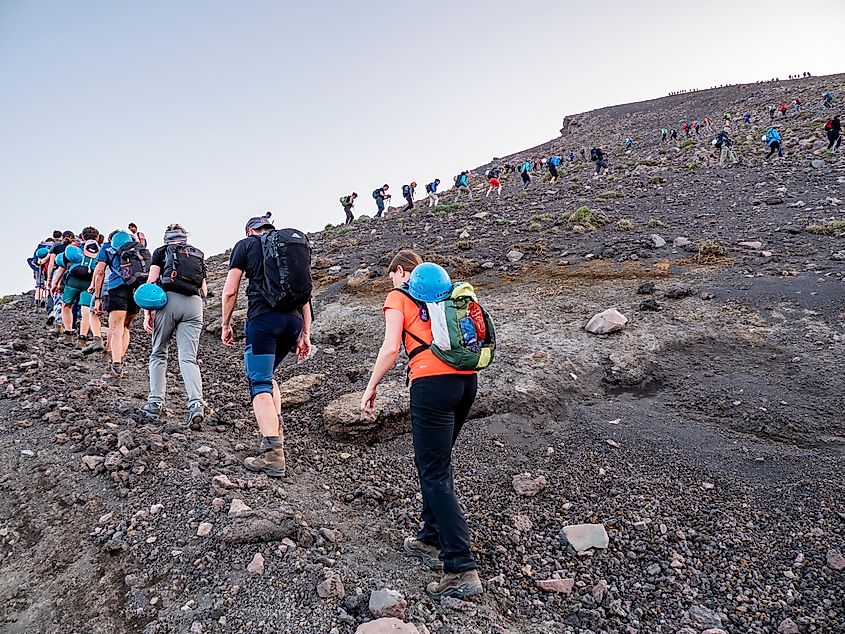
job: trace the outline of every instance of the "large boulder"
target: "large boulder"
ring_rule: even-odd
[[[410,431],[410,409],[408,389],[400,383],[390,382],[380,386],[372,415],[366,417],[360,410],[361,392],[349,393],[334,400],[324,408],[323,417],[326,431],[331,437],[342,440],[372,443],[393,438]]]
[[[300,406],[305,404],[311,400],[311,393],[325,378],[325,374],[305,374],[294,376],[280,385],[281,405],[284,408],[290,408]]]

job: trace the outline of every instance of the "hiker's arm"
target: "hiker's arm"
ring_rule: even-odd
[[[159,278],[161,274],[161,267],[154,264],[150,266],[148,278],[147,283],[155,283]]]
[[[55,258],[56,258],[55,254],[51,253],[48,257],[47,273],[46,278],[48,282],[48,288],[52,282],[52,275],[55,265]]]
[[[296,348],[297,357],[301,361],[307,360],[310,356],[312,352],[311,335],[311,329],[313,318],[311,301],[302,306],[303,326]]]
[[[361,411],[366,414],[372,413],[377,393],[377,387],[395,363],[400,352],[403,329],[404,316],[400,310],[389,308],[385,311],[386,328],[384,340],[380,349],[368,384],[361,401]]]
[[[232,315],[236,306],[238,293],[243,273],[241,269],[235,268],[231,268],[228,273],[222,293],[222,320],[221,339],[225,346],[234,346],[234,338],[231,323]]]
[[[96,265],[95,270],[93,275],[92,288],[95,301],[99,301],[103,284],[106,264],[105,262],[98,262]]]

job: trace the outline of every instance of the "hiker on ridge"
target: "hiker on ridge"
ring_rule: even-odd
[[[468,181],[468,170],[465,170],[455,177],[454,176],[455,188],[457,190],[456,197],[457,200],[457,194],[462,191],[466,191],[470,200],[472,200],[472,192],[469,186]]]
[[[248,219],[245,228],[246,237],[235,244],[231,253],[228,273],[222,295],[222,320],[221,339],[224,345],[231,347],[235,343],[232,320],[243,275],[248,277],[245,333],[244,370],[248,380],[253,410],[262,437],[258,456],[246,458],[244,464],[245,469],[275,477],[284,477],[286,471],[279,385],[274,377],[274,372],[285,357],[293,350],[300,361],[306,360],[312,352],[311,335],[312,313],[311,301],[312,283],[310,267],[311,251],[309,242],[304,233],[293,229],[276,230],[267,215]],[[281,257],[287,266],[268,265]]]
[[[833,93],[829,91],[823,95],[823,104],[825,108],[832,108],[833,97]]]
[[[714,146],[720,150],[719,166],[724,167],[728,159],[731,161],[731,165],[736,165],[739,161],[732,147],[732,143],[730,139],[729,133],[727,128],[726,128],[718,134],[714,140]]]
[[[340,203],[345,213],[345,225],[350,225],[354,221],[354,217],[352,213],[352,208],[354,207],[354,203],[358,196],[356,192],[353,192],[352,194],[345,196],[340,197]]]
[[[402,211],[408,211],[414,208],[414,201],[413,197],[417,183],[412,181],[411,184],[403,185],[402,189],[402,193],[407,203]]]
[[[825,123],[825,130],[829,143],[827,150],[834,151],[838,150],[841,144],[841,128],[840,115],[836,115]]]
[[[439,199],[437,195],[437,190],[441,182],[437,177],[436,179],[425,186],[426,191],[428,195],[429,203],[429,208],[433,208],[437,206]]]
[[[389,188],[389,184],[384,184],[383,186],[374,190],[372,195],[377,205],[377,212],[375,215],[376,218],[381,218],[385,210],[385,199],[390,199],[392,195],[386,193]]]
[[[773,127],[771,127],[763,138],[769,148],[769,152],[765,159],[767,160],[773,156],[776,151],[779,158],[783,156],[781,144],[782,140],[781,136],[777,130]]]
[[[487,173],[488,183],[488,189],[485,197],[489,197],[494,189],[497,191],[497,196],[501,198],[501,192],[502,186],[499,173],[499,168],[494,165]]]

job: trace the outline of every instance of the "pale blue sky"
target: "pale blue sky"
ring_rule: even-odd
[[[427,182],[437,176],[447,183],[458,170],[554,138],[565,114],[663,95],[671,90],[758,79],[808,70],[817,75],[842,71],[845,43],[836,33],[845,18],[842,0],[669,2],[509,1],[350,2],[94,1],[0,0],[0,204],[10,262],[0,270],[0,293],[27,289],[31,279],[24,261],[37,241],[55,228],[76,230],[91,223],[105,233],[134,220],[157,246],[166,223],[180,221],[192,232],[192,242],[209,254],[219,253],[240,238],[246,217],[271,209],[278,223],[313,230],[343,219],[338,197],[355,189],[361,196],[355,213],[372,213],[370,192],[381,183]]]

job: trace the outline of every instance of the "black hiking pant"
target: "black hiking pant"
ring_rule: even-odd
[[[769,145],[770,151],[766,158],[767,159],[771,158],[776,152],[779,157],[783,156],[781,147],[780,142],[774,141]]]
[[[404,197],[407,202],[407,203],[406,207],[401,211],[408,211],[414,208],[414,202],[412,197],[409,193],[409,195]]]
[[[345,224],[345,225],[349,225],[350,224],[354,221],[354,217],[351,211],[352,207],[353,206],[344,206],[344,211],[346,215]]]
[[[522,171],[521,174],[522,179],[523,183],[523,189],[527,189],[530,185],[531,181],[530,173],[527,171]]]
[[[452,450],[477,394],[477,374],[448,374],[414,379],[410,389],[410,403],[413,443],[423,505],[422,514],[423,526],[417,535],[418,540],[441,549],[440,557],[446,573],[458,573],[475,569],[477,565],[470,551],[470,537],[468,527],[457,498],[452,467]]]
[[[831,130],[827,132],[827,136],[829,141],[828,150],[834,149],[838,149],[841,144],[841,132],[837,130]]]

